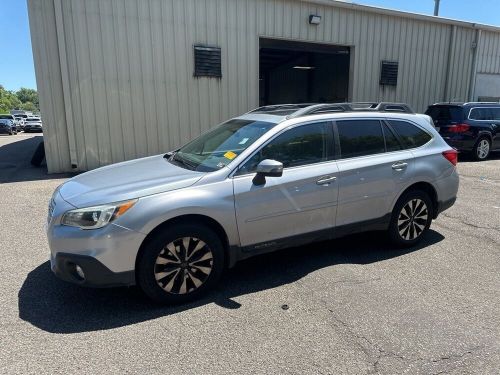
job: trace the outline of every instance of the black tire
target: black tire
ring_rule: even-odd
[[[491,141],[489,137],[485,136],[481,136],[477,141],[473,148],[472,153],[473,160],[480,161],[486,160],[489,156],[491,151]],[[487,152],[484,152],[485,148],[484,148],[487,143]]]
[[[403,194],[398,200],[393,210],[391,220],[388,231],[389,237],[392,243],[399,247],[410,247],[416,245],[425,235],[431,224],[433,216],[434,208],[431,200],[426,192],[419,190],[412,190]],[[423,216],[423,212],[427,213],[424,220]],[[426,207],[420,206],[421,202]],[[414,211],[412,213],[412,207],[415,207]],[[407,221],[405,217],[409,217]]]
[[[185,303],[198,298],[207,292],[217,283],[224,269],[224,250],[220,238],[211,230],[203,225],[189,224],[177,224],[162,231],[145,244],[138,258],[136,274],[138,284],[145,294],[153,300],[163,304],[172,304]],[[200,258],[205,258],[209,252],[213,258],[191,262],[188,261],[194,258],[198,244],[202,245],[202,241],[208,248],[204,246],[199,249],[197,253],[205,254]],[[212,268],[207,275],[198,268],[201,264],[204,269]],[[190,238],[188,248],[186,252],[183,239]],[[173,253],[167,248],[168,244],[171,249],[173,244],[174,248]],[[196,287],[195,282],[200,282],[203,278],[202,284]],[[174,258],[181,259],[182,263],[177,262]],[[169,264],[162,264],[156,263],[163,261]]]
[[[42,142],[40,142],[40,143],[37,147],[33,155],[31,160],[31,164],[36,167],[40,167],[45,157],[44,143]]]

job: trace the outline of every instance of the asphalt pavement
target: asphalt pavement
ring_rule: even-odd
[[[172,373],[201,374],[500,374],[500,154],[485,162],[473,162],[462,156],[458,167],[461,183],[457,203],[433,222],[430,233],[420,246],[402,251],[391,249],[379,233],[362,234],[261,256],[240,263],[226,274],[217,289],[202,300],[184,306],[161,307],[149,302],[137,288],[86,289],[60,281],[52,275],[47,259],[49,251],[44,232],[48,201],[54,189],[67,179],[69,175],[47,175],[45,168],[31,168],[29,161],[41,135],[0,136],[0,374],[168,374]]]

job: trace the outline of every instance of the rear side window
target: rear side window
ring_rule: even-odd
[[[340,144],[341,158],[348,158],[376,154],[385,152],[385,144],[380,121],[376,120],[348,120],[346,121],[337,121],[337,126]]]
[[[500,108],[482,107],[483,108],[479,107],[480,108],[472,108],[469,115],[469,119],[474,120],[484,120],[491,121],[500,120]]]
[[[463,120],[463,108],[458,106],[430,106],[425,113],[433,119],[435,123],[439,123],[443,124],[448,123],[454,123],[459,122]]]
[[[389,123],[399,136],[403,142],[406,148],[414,148],[419,147],[430,141],[432,138],[429,134],[418,127],[408,122],[404,121],[393,120],[389,120]]]

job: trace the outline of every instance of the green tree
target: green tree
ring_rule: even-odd
[[[6,90],[5,89],[1,84],[0,86],[0,113],[8,113],[13,109],[17,108],[21,106],[21,102],[18,98],[13,92]]]
[[[39,109],[39,103],[37,91],[33,89],[25,88],[20,88],[16,93],[17,98],[23,103],[28,103],[28,102],[34,105],[37,110]]]
[[[31,102],[29,101],[20,104],[19,109],[33,112],[38,110],[36,106]]]

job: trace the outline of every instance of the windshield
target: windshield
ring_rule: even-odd
[[[222,168],[228,164],[276,124],[268,122],[251,120],[233,119],[219,126],[189,143],[176,152],[170,159],[171,162],[188,169],[205,172],[211,172]]]
[[[29,118],[25,120],[28,121],[39,122],[40,120],[36,118]]]

